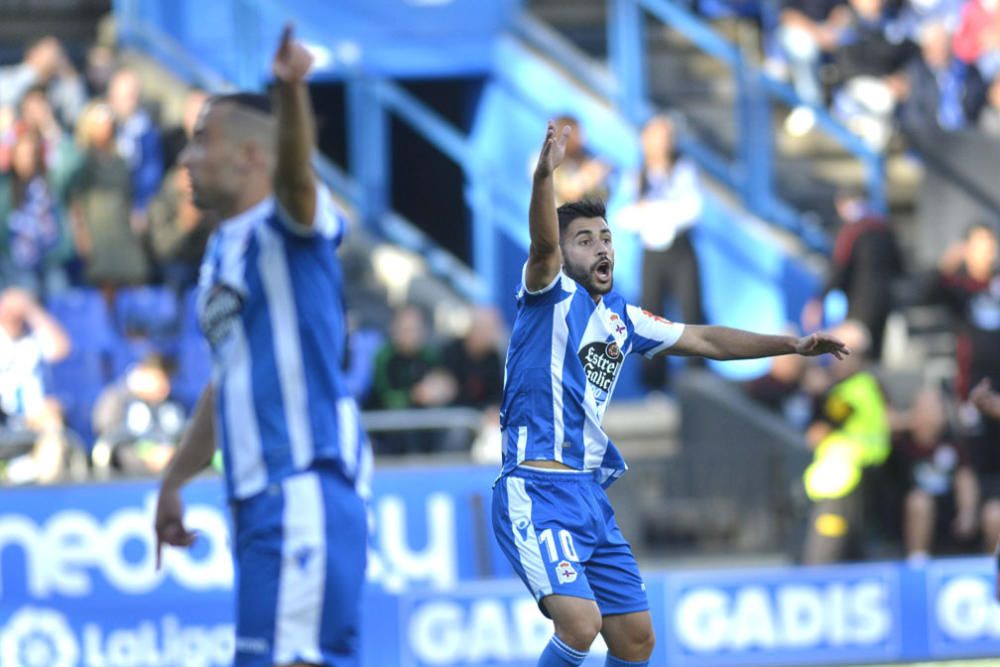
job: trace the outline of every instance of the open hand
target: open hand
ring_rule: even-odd
[[[273,74],[278,81],[288,84],[298,84],[304,82],[313,63],[313,57],[303,44],[293,39],[293,29],[291,24],[286,24],[272,65]]]
[[[844,343],[835,337],[829,334],[819,332],[798,339],[795,345],[795,352],[803,356],[819,356],[827,353],[831,354],[839,360],[850,354],[850,351]]]
[[[544,178],[550,176],[558,168],[565,158],[566,147],[567,141],[572,129],[569,124],[557,129],[553,121],[549,121],[545,138],[538,160],[535,172],[536,177]]]

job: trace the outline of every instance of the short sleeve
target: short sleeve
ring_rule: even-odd
[[[343,237],[346,226],[346,218],[344,214],[334,201],[328,189],[322,185],[317,185],[316,192],[316,201],[313,225],[308,226],[295,221],[278,203],[276,207],[277,213],[275,217],[280,223],[280,229],[300,238],[322,238],[333,241],[335,245],[339,245]]]
[[[673,322],[632,305],[626,305],[626,314],[631,330],[630,334],[631,346],[630,352],[641,354],[649,359],[674,345],[680,338],[684,330],[684,324]]]
[[[560,270],[550,283],[539,290],[533,291],[528,290],[526,286],[526,277],[527,261],[522,268],[522,274],[516,297],[518,302],[529,306],[554,303],[576,290],[576,283],[570,279]]]

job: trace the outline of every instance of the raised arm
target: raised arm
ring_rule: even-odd
[[[529,213],[529,224],[531,244],[525,272],[525,287],[530,291],[537,291],[550,284],[561,269],[562,260],[559,242],[559,231],[554,192],[553,173],[563,161],[567,141],[571,128],[566,125],[558,131],[551,120],[548,125],[545,139],[534,174]]]
[[[687,356],[699,356],[719,360],[747,359],[792,354],[807,356],[817,356],[829,353],[840,359],[850,353],[844,343],[829,334],[816,333],[803,337],[759,334],[743,330],[711,325],[687,325],[678,341],[667,351],[671,354]]]
[[[272,67],[276,84],[274,90],[277,112],[277,156],[274,183],[275,196],[282,207],[297,223],[310,227],[314,222],[316,201],[316,181],[311,164],[311,157],[315,140],[315,124],[305,80],[314,59],[302,44],[293,40],[291,25],[286,25]]]

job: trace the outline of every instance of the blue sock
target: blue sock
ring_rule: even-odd
[[[536,667],[576,667],[582,664],[582,663],[587,656],[587,652],[577,651],[569,646],[555,635],[553,636],[540,657]]]
[[[606,658],[605,667],[649,667],[649,660],[637,662],[626,661],[615,657],[608,653]]]

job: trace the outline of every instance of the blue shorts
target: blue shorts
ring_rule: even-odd
[[[298,662],[337,667],[359,665],[358,653],[361,591],[365,578],[367,539],[366,508],[350,482],[337,470],[324,467],[288,477],[252,498],[237,503],[234,508],[237,610],[235,667],[267,667]]]
[[[644,585],[631,549],[617,525],[612,507],[593,473],[543,470],[521,466],[498,480],[493,493],[493,523],[495,535],[505,555],[547,615],[541,600],[548,595],[565,595],[595,600],[602,615],[623,614],[648,610],[649,606]]]

